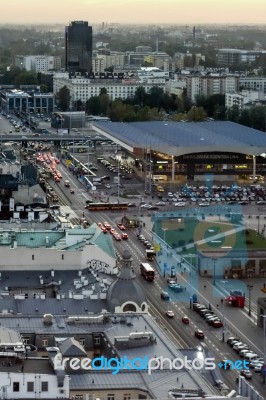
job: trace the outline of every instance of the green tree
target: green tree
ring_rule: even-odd
[[[22,71],[16,76],[15,81],[15,86],[18,87],[21,85],[37,85],[38,83],[37,77],[36,73],[29,71]]]
[[[187,114],[187,119],[188,121],[192,121],[197,122],[202,121],[206,119],[207,115],[203,107],[199,107],[193,106],[189,111]]]
[[[67,86],[63,86],[58,92],[56,96],[58,101],[59,106],[62,111],[66,111],[69,109],[70,101],[70,92]]]
[[[40,88],[41,93],[48,93],[48,88],[46,84],[42,84],[41,83]]]
[[[98,96],[93,96],[91,97],[86,102],[86,113],[94,115],[100,115],[101,111],[100,102],[100,97]]]
[[[137,88],[133,99],[134,103],[135,104],[141,106],[139,107],[144,107],[146,103],[147,99],[147,95],[144,87],[141,86]]]

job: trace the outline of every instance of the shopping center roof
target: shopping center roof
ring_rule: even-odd
[[[163,152],[170,155],[179,155],[202,152],[212,152],[217,151],[248,154],[251,155],[259,155],[265,152],[266,144],[266,134],[260,131],[238,124],[228,121],[181,122],[165,121],[151,121],[147,122],[134,122],[130,123],[112,122],[94,122],[93,125],[96,131],[111,139],[131,151],[137,147],[145,148]]]

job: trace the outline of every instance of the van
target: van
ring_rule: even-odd
[[[244,357],[244,360],[250,362],[258,358],[258,355],[254,353],[246,353]]]

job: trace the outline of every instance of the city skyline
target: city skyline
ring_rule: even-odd
[[[216,24],[265,24],[266,6],[265,0],[254,0],[251,2],[248,0],[177,0],[135,0],[134,4],[128,0],[113,0],[110,2],[106,0],[58,0],[55,2],[52,0],[39,0],[36,8],[36,0],[11,0],[10,4],[1,8],[0,23],[23,24],[52,23],[64,23],[67,25],[69,21],[78,20],[85,20],[92,24],[104,22],[110,23],[141,24]]]

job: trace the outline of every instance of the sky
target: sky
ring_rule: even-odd
[[[1,0],[0,23],[22,24],[53,23],[62,23],[68,25],[69,21],[78,20],[84,20],[90,23],[97,23],[106,22],[110,23],[141,24],[205,24],[219,24],[223,23],[232,24],[266,24],[266,0]]]

